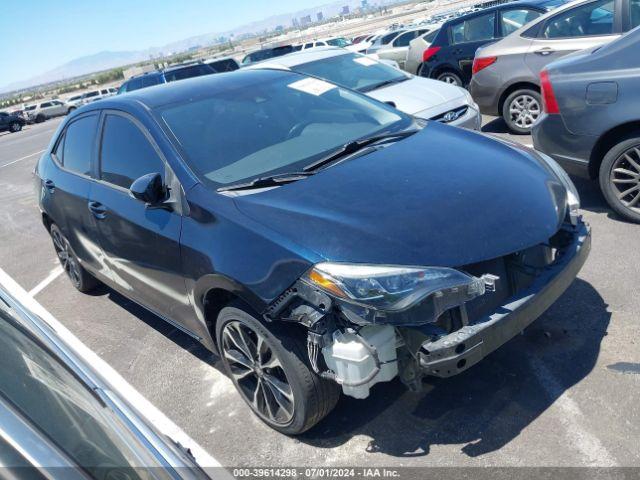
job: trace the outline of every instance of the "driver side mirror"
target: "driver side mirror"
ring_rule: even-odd
[[[133,182],[130,188],[130,194],[136,199],[145,202],[149,206],[155,206],[163,202],[167,199],[167,189],[163,183],[162,177],[160,173],[150,173],[145,175],[144,175]]]

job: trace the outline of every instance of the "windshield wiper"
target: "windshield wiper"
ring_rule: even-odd
[[[232,191],[254,189],[272,187],[294,182],[314,174],[311,172],[301,171],[303,172],[288,172],[255,178],[249,182],[232,185],[218,188],[218,192]]]
[[[404,138],[417,133],[420,129],[412,129],[399,132],[388,133],[376,135],[358,140],[349,142],[338,148],[328,155],[304,167],[302,172],[312,172],[316,171],[320,168],[342,158],[353,154],[374,143],[384,140],[397,138],[398,139]]]
[[[376,90],[380,88],[394,84],[401,83],[405,81],[409,80],[409,77],[404,76],[388,80],[375,84],[365,87],[359,90],[362,93],[371,91]]]

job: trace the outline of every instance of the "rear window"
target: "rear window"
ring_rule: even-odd
[[[190,78],[211,74],[216,72],[209,66],[203,64],[195,65],[174,70],[167,72],[164,74],[166,82],[170,82]]]
[[[270,49],[266,49],[250,53],[243,59],[242,64],[248,64],[253,63],[288,54],[294,51],[294,47],[290,45],[279,47]],[[306,49],[310,47],[305,46]],[[313,44],[307,44],[311,46]]]
[[[208,64],[214,71],[218,73],[225,72],[234,71],[238,69],[239,67],[236,61],[232,59],[227,59],[223,60],[215,61],[208,63]]]
[[[480,41],[486,41],[495,38],[495,12],[472,18],[457,24],[450,27],[451,35],[451,40],[453,44],[457,44]]]

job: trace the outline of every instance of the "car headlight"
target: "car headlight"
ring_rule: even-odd
[[[536,152],[539,156],[553,172],[566,189],[567,195],[568,212],[570,220],[573,225],[576,225],[579,217],[580,199],[579,194],[574,184],[567,173],[565,171],[556,161],[549,156],[541,152],[537,151]]]
[[[471,298],[485,293],[485,279],[471,276],[455,269],[443,267],[412,267],[335,263],[319,263],[306,273],[303,279],[338,299],[377,310],[396,311],[404,310],[426,297],[452,290],[458,295]]]

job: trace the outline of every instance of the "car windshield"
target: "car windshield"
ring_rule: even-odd
[[[408,80],[408,76],[402,72],[390,66],[365,56],[353,53],[334,56],[290,67],[295,71],[322,78],[342,86],[364,92],[371,91],[383,86]]]
[[[185,159],[195,173],[205,182],[218,187],[269,175],[297,171],[349,142],[375,134],[405,129],[412,124],[411,118],[383,104],[321,80],[289,72],[263,71],[250,80],[245,79],[229,88],[158,108],[157,112],[173,134],[183,152]]]

